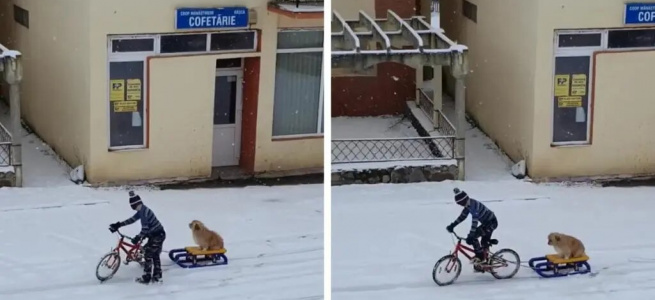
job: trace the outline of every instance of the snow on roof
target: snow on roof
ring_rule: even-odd
[[[9,50],[7,51],[2,51],[0,54],[0,58],[8,57],[12,58],[16,58],[22,54],[18,51],[13,50]]]
[[[451,50],[459,52],[463,52],[468,50],[468,47],[464,45],[458,44],[457,44],[450,47]]]
[[[15,58],[18,56],[22,55],[21,54],[19,51],[11,50],[10,50],[1,44],[0,45],[0,58],[8,57]]]
[[[288,11],[296,13],[318,12],[323,12],[325,8],[321,5],[299,4],[301,5],[296,6],[295,4],[277,4],[279,8]]]

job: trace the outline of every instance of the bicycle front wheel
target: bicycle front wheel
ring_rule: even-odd
[[[432,272],[432,276],[434,281],[437,285],[442,286],[449,285],[455,282],[461,273],[461,260],[457,257],[451,254],[443,257],[436,262]],[[452,277],[449,279],[447,278]]]
[[[96,276],[99,281],[103,282],[112,278],[117,271],[120,266],[121,258],[118,252],[111,252],[104,255],[100,260],[97,266],[96,271]]]

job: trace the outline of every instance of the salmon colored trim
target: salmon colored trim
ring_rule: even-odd
[[[269,4],[268,7],[268,11],[289,17],[295,19],[320,19],[324,17],[324,12],[293,12],[281,9],[273,4]]]
[[[249,173],[254,173],[255,165],[257,142],[258,105],[259,101],[259,88],[261,68],[261,57],[244,58],[243,73],[244,71],[243,79],[244,81],[243,86],[244,90],[242,95],[243,99],[241,133],[241,154],[239,160],[239,166],[244,169]]]
[[[316,135],[299,137],[276,137],[272,138],[272,141],[275,142],[291,141],[300,140],[306,140],[319,139],[323,139],[325,135],[321,134],[320,135]]]
[[[615,51],[609,50],[597,51],[593,53],[593,64],[592,68],[593,72],[592,77],[592,90],[593,92],[591,98],[590,108],[591,112],[590,115],[590,119],[591,123],[590,130],[589,144],[593,144],[594,113],[595,109],[595,105],[596,89],[595,91],[596,83],[596,79],[597,71],[596,73],[597,65],[597,56],[601,54],[616,54],[623,53],[646,52],[655,52],[655,50],[651,49],[640,49],[638,50],[623,50]]]

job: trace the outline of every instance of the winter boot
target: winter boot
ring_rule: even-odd
[[[153,273],[152,279],[151,282],[154,283],[161,283],[162,279],[162,274],[161,270],[157,271],[156,269]]]
[[[135,279],[137,280],[135,280],[137,283],[146,284],[146,285],[150,283],[151,281],[151,275],[149,274],[145,274],[141,277]]]

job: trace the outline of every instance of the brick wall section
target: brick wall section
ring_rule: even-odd
[[[377,76],[354,76],[332,77],[332,117],[347,116],[370,116],[393,115],[402,114],[405,110],[405,102],[411,100],[415,99],[416,81],[416,73],[415,69],[401,64],[389,62],[378,64],[377,69]]]
[[[391,9],[402,18],[408,18],[415,15],[420,15],[420,12],[417,7],[420,2],[417,3],[417,0],[375,0],[375,8],[376,18],[386,18],[387,14],[387,10]]]
[[[382,63],[377,66],[377,76],[340,76],[332,78],[332,116],[368,116],[395,115],[404,113],[407,101],[414,100],[416,96],[416,69],[397,63]],[[419,10],[420,0],[375,0],[375,18],[386,18],[388,9],[392,10],[402,18],[407,18],[420,14]]]

